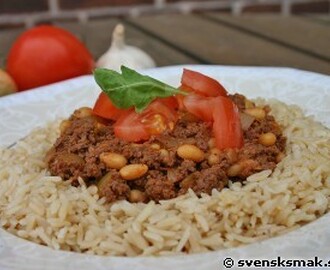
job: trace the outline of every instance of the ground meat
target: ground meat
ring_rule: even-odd
[[[70,180],[74,185],[78,185],[78,177],[82,178],[87,185],[96,184],[99,189],[99,195],[107,198],[108,202],[124,199],[145,202],[152,200],[157,201],[169,199],[184,194],[191,188],[197,195],[211,192],[214,188],[220,190],[226,186],[229,180],[234,181],[243,181],[252,174],[267,169],[273,170],[283,155],[285,150],[286,139],[282,134],[282,129],[275,120],[273,116],[269,115],[270,107],[265,106],[266,117],[262,119],[255,119],[251,125],[244,131],[244,146],[240,149],[230,149],[218,150],[211,145],[212,131],[212,124],[201,121],[187,112],[180,112],[179,119],[172,130],[167,130],[160,135],[151,137],[148,141],[141,143],[130,143],[115,137],[112,122],[84,112],[84,117],[78,110],[69,118],[66,126],[61,131],[61,135],[45,158],[48,168],[52,175],[59,175],[65,180]],[[105,153],[113,153],[120,154],[127,164],[142,164],[148,167],[147,172],[134,179],[123,179],[118,168],[113,168],[100,156]],[[191,144],[196,146],[205,153],[205,158],[198,162],[182,158],[177,155],[177,148],[184,144]],[[276,137],[276,143],[270,146],[265,146],[259,143],[259,135],[268,132],[273,133]],[[240,111],[244,111],[246,104],[255,106],[242,95],[236,94],[229,97],[237,104]]]
[[[145,164],[150,168],[161,169],[162,165],[163,158],[159,155],[159,151],[150,147],[150,145],[146,144],[138,145],[134,145],[132,148],[132,146],[128,144],[124,146],[122,150],[122,154],[132,163],[141,163]]]
[[[171,181],[176,183],[181,181],[190,174],[196,171],[196,164],[194,161],[188,160],[183,160],[179,166],[175,168],[171,169],[168,170],[168,178],[172,180]]]
[[[245,96],[236,93],[232,95],[229,95],[229,98],[236,104],[239,109],[240,110],[244,110],[245,108],[246,99]]]
[[[69,147],[68,152],[80,154],[78,153],[85,153],[90,146],[90,145],[95,143],[97,134],[95,128],[96,123],[94,117],[86,117],[81,119],[75,119],[72,121],[70,126],[63,135],[60,140],[57,140],[55,144],[55,148],[60,149],[64,147]]]
[[[180,187],[179,194],[185,194],[190,187],[197,195],[201,195],[201,193],[206,193],[210,194],[213,188],[220,190],[227,185],[228,181],[228,177],[220,165],[219,165],[200,171],[198,171],[190,175],[186,178],[180,183]]]
[[[207,143],[210,138],[210,131],[211,127],[210,123],[202,122],[201,121],[195,122],[185,122],[181,120],[182,121],[178,121],[177,125],[173,132],[174,137],[177,138],[185,140],[188,138],[193,138],[195,142],[196,146],[203,150],[207,150]]]
[[[130,187],[123,180],[119,178],[112,179],[106,186],[105,184],[99,191],[101,197],[106,197],[108,202],[111,202],[122,199],[127,199],[129,195],[130,189]]]
[[[157,202],[160,200],[169,199],[173,198],[177,196],[175,187],[173,182],[165,178],[161,177],[149,177],[146,183],[145,188],[146,195],[150,198],[149,199],[153,200]]]
[[[260,134],[263,133],[271,132],[275,134],[276,136],[280,136],[282,134],[282,130],[281,128],[275,120],[273,116],[269,115],[267,115],[265,119],[261,120],[255,120],[252,124],[249,129],[245,131],[244,135],[245,141],[253,141],[258,140]]]
[[[75,154],[69,153],[54,153],[52,157],[50,158],[49,163],[49,167],[50,171],[54,171],[58,173],[56,174],[64,179],[70,179],[76,180],[81,174],[81,173],[86,165],[84,159],[79,156]]]

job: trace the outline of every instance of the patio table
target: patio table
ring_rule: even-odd
[[[107,50],[111,41],[111,34],[115,25],[121,21],[126,27],[127,43],[141,48],[150,54],[155,60],[158,66],[163,66],[183,64],[209,64],[251,66],[274,66],[291,67],[330,75],[330,17],[320,15],[306,16],[293,16],[287,17],[276,14],[265,14],[234,16],[228,14],[216,12],[207,12],[208,13],[185,14],[172,14],[154,15],[126,18],[105,18],[91,19],[85,23],[81,23],[74,21],[54,21],[53,24],[63,27],[71,31],[83,41],[96,59]],[[13,41],[24,29],[24,27],[0,31],[0,65],[4,65],[6,56]]]

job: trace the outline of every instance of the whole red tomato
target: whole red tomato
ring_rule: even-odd
[[[18,90],[21,91],[78,76],[91,73],[94,66],[94,62],[90,53],[83,43],[79,41],[76,37],[69,32],[58,27],[45,25],[33,28],[23,33],[14,43],[10,50],[7,61],[7,72],[12,76],[18,87]]]

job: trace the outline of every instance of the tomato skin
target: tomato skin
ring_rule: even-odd
[[[148,107],[142,114],[142,115],[146,115],[152,113],[156,114],[154,113],[160,114],[165,117],[168,121],[175,122],[176,122],[177,118],[177,114],[175,110],[175,108],[168,106],[166,99],[164,103],[164,99],[157,99],[151,103]]]
[[[103,92],[101,92],[93,108],[93,113],[101,117],[108,119],[115,120],[119,119],[119,117],[127,110],[121,109],[119,109],[113,105],[109,97]]]
[[[185,90],[189,92],[193,91],[200,95],[205,96],[215,97],[218,96],[227,96],[227,92],[225,88],[217,81],[216,80],[198,72],[186,69],[184,69],[183,74],[181,80],[181,85],[182,83],[181,89]]]
[[[186,110],[204,121],[209,122],[213,121],[213,98],[209,98],[191,94],[192,95],[185,96],[183,100],[183,105]]]
[[[157,135],[161,133],[167,129],[173,127],[177,119],[177,114],[175,109],[169,107],[163,99],[157,99],[150,104],[142,113],[138,114],[133,109],[125,110],[121,114],[114,126],[115,136],[124,140],[132,142],[137,142],[149,139],[151,135]],[[156,118],[154,116],[160,116]]]
[[[18,90],[21,91],[40,86],[71,78],[82,75],[91,73],[94,66],[94,62],[90,53],[84,45],[73,35],[69,32],[58,27],[45,25],[33,28],[23,33],[15,42],[11,48],[8,56],[6,68],[8,72],[14,79],[18,87]]]
[[[241,148],[243,145],[243,132],[241,126],[239,112],[237,107],[229,98],[220,96],[216,97],[205,97],[194,95],[189,95],[184,98],[184,105],[187,111],[191,113],[204,121],[213,122],[213,131],[217,147],[217,148],[221,149],[230,148]]]
[[[178,109],[180,110],[184,110],[185,109],[183,101],[184,101],[185,96],[180,94],[176,95],[175,94],[175,98],[176,100],[178,105]],[[191,88],[184,85],[180,85],[179,89],[188,93],[195,92]]]
[[[128,110],[126,109],[120,109],[115,107],[108,96],[103,92],[101,92],[94,105],[93,109],[93,113],[99,116],[107,119],[116,120],[125,112]],[[179,107],[175,97],[169,97],[167,98],[160,98],[152,102],[148,107],[142,114],[144,115],[150,112],[155,111],[163,115],[171,121],[176,121],[176,114],[175,110]]]
[[[116,137],[130,142],[138,142],[140,141],[149,139],[150,135],[146,130],[144,126],[141,122],[141,115],[138,114],[132,109],[125,111],[119,118],[116,122],[114,126],[114,132]]]
[[[190,93],[192,93],[196,91],[192,88],[184,84],[181,84],[179,88],[184,91]],[[181,82],[184,80],[182,76]],[[184,79],[187,80],[187,78]]]
[[[216,97],[213,102],[214,109],[213,110],[213,120],[214,118],[213,126],[213,130],[215,138],[217,148],[221,149],[230,148],[241,148],[243,145],[243,132],[241,126],[240,120],[239,111],[237,107],[229,98],[223,97]]]
[[[180,109],[184,109],[206,122],[213,122],[213,131],[217,148],[221,149],[230,148],[241,148],[243,145],[243,132],[241,126],[239,112],[237,107],[227,96],[227,92],[223,86],[217,81],[198,72],[184,69],[181,81],[181,85],[180,89],[194,93],[184,97],[181,96],[177,97]]]
[[[168,107],[172,109],[177,109],[179,106],[178,102],[176,98],[177,97],[172,96],[170,97],[164,98],[160,98],[159,101],[164,104]]]

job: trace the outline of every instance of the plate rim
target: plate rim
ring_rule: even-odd
[[[141,263],[148,265],[156,261],[158,265],[160,260],[167,262],[174,260],[177,261],[185,261],[188,257],[194,261],[200,261],[200,257],[203,261],[210,254],[218,256],[219,260],[223,256],[221,255],[228,256],[228,254],[236,254],[239,250],[244,249],[249,246],[253,246],[259,248],[266,245],[270,241],[284,237],[285,237],[289,234],[294,236],[297,232],[302,230],[306,232],[312,228],[314,228],[317,222],[326,218],[330,220],[330,212],[317,219],[291,232],[286,233],[283,235],[273,237],[244,246],[198,254],[180,255],[173,257],[138,257],[134,258],[117,256],[115,257],[106,257],[95,255],[89,255],[58,250],[54,250],[50,248],[41,246],[37,244],[13,235],[1,228],[0,229],[0,258],[3,251],[1,251],[1,241],[6,241],[12,237],[17,238],[21,241],[27,242],[30,245],[36,245],[41,248],[45,248],[52,253],[57,254],[65,255],[65,258],[86,257],[82,260],[92,261],[99,260],[103,261],[121,263],[124,259],[128,264],[133,263]],[[298,75],[299,74],[308,77],[314,83],[319,80],[324,81],[330,81],[330,76],[313,72],[293,68],[277,67],[262,67],[240,66],[207,65],[206,65],[177,65],[171,66],[161,67],[143,70],[143,73],[150,74],[161,73],[178,70],[184,67],[189,68],[195,68],[196,70],[211,69],[216,69],[239,70],[243,70],[247,72],[254,71],[262,73],[272,71],[278,73],[282,73],[286,76]],[[10,106],[19,100],[24,98],[28,99],[33,96],[46,95],[48,94],[52,87],[83,82],[84,83],[91,83],[91,75],[87,75],[40,87],[32,90],[0,98],[0,106]],[[112,268],[115,269],[122,269],[120,268]],[[330,228],[328,232],[330,235]],[[328,90],[330,91],[330,86]]]

